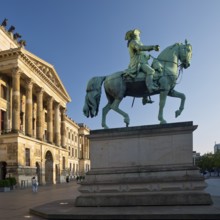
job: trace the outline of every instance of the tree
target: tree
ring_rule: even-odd
[[[204,174],[207,170],[208,171],[210,176],[214,166],[214,155],[211,153],[207,153],[202,156],[201,157],[198,162],[198,167],[202,170],[200,171]]]
[[[214,155],[213,159],[214,161],[214,168],[218,175],[219,177],[220,171],[220,153],[218,150]]]

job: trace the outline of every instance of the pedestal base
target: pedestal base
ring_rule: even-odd
[[[89,207],[133,206],[190,205],[210,205],[212,202],[210,195],[202,191],[206,188],[206,184],[198,169],[192,165],[192,132],[197,128],[190,122],[164,125],[144,126],[129,128],[91,131],[90,139],[92,168],[88,173],[85,181],[78,190],[82,193],[76,200],[76,206]]]
[[[171,206],[194,205],[209,205],[213,203],[209,194],[202,192],[198,192],[188,191],[186,192],[165,192],[143,193],[137,193],[131,194],[133,193],[113,194],[109,195],[107,194],[103,194],[94,196],[88,195],[83,195],[77,198],[76,202],[78,207],[119,207],[124,206],[122,207],[129,206]]]

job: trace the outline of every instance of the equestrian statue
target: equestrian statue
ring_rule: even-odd
[[[185,43],[176,43],[166,48],[155,58],[148,54],[144,51],[153,51],[151,50],[159,51],[159,45],[155,45],[147,46],[142,43],[140,39],[140,29],[135,29],[127,32],[125,36],[130,57],[130,62],[128,68],[122,71],[117,72],[107,76],[94,77],[88,81],[84,106],[83,108],[83,112],[86,117],[93,117],[98,115],[101,95],[102,85],[104,82],[104,88],[108,102],[102,111],[102,128],[108,128],[106,121],[106,117],[109,111],[113,110],[123,116],[126,126],[128,126],[130,121],[129,115],[118,107],[124,97],[129,96],[142,98],[142,104],[152,103],[151,96],[160,94],[158,119],[161,125],[167,123],[163,116],[163,111],[166,101],[167,96],[179,98],[181,100],[179,108],[175,113],[176,118],[180,115],[184,108],[185,100],[185,95],[179,92],[174,89],[180,72],[183,69],[189,68],[192,55],[192,46],[185,39]],[[151,57],[154,59],[150,66],[148,62]]]

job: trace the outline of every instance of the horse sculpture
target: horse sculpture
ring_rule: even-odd
[[[158,119],[161,125],[167,123],[163,116],[163,111],[166,101],[167,96],[180,98],[181,102],[178,110],[176,110],[175,115],[177,118],[180,115],[184,108],[185,100],[185,95],[181,93],[174,90],[178,76],[178,67],[185,69],[189,67],[192,55],[192,47],[186,40],[185,44],[177,43],[166,48],[158,55],[158,57],[153,59],[152,66],[155,70],[154,79],[154,83],[158,84],[159,90],[149,94],[148,90],[145,83],[145,75],[143,72],[139,72],[134,79],[124,76],[125,72],[124,71],[120,71],[108,76],[94,77],[88,81],[87,87],[84,107],[83,108],[84,115],[87,117],[92,117],[97,116],[98,112],[101,95],[101,91],[103,82],[105,91],[108,101],[107,105],[103,108],[102,113],[102,128],[109,128],[106,124],[106,117],[109,111],[113,110],[123,116],[126,126],[128,126],[130,121],[128,114],[123,111],[118,107],[123,98],[127,96],[138,97],[146,97],[152,95],[160,94],[159,108]]]

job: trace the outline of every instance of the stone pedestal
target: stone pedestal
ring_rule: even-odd
[[[75,206],[89,207],[106,206],[128,206],[183,205],[206,205],[213,204],[210,195],[204,192],[206,184],[198,169],[192,165],[192,152],[193,132],[197,127],[191,122],[185,122],[162,125],[141,126],[126,128],[122,128],[103,130],[92,130],[89,137],[90,141],[90,158],[92,162],[91,169],[86,176],[85,180],[81,185],[79,189],[81,195],[76,199]]]

